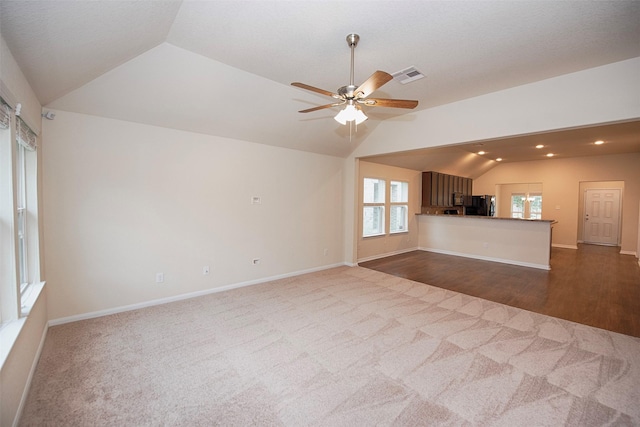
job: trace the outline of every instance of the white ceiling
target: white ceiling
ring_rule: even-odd
[[[576,71],[640,56],[640,2],[636,1],[294,1],[126,1],[0,0],[0,32],[42,104],[49,108],[78,112],[339,156],[347,156],[383,120],[435,106]],[[366,108],[369,118],[350,138],[349,129],[332,120],[337,108],[299,115],[298,110],[332,102],[330,98],[289,86],[295,80],[333,92],[349,82],[350,51],[344,37],[354,31],[362,37],[355,51],[355,80],[358,85],[377,69],[392,73],[413,65],[427,77],[404,86],[392,80],[374,94],[378,97],[417,99],[420,103],[417,109]]]
[[[640,121],[627,122],[594,126],[490,140],[452,146],[432,148],[362,158],[367,161],[421,171],[428,171],[432,170],[453,175],[476,178],[497,165],[496,158],[501,158],[500,162],[505,163],[542,160],[564,159],[574,157],[611,155],[640,152]],[[599,140],[604,141],[600,146],[594,143]],[[543,148],[535,148],[541,144]],[[482,150],[484,154],[478,154]]]

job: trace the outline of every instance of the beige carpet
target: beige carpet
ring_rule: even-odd
[[[640,339],[521,310],[358,267],[344,267],[140,310],[53,327],[49,331],[20,423],[24,426],[245,426],[253,425],[324,426],[446,425],[451,426],[559,426],[640,425]]]

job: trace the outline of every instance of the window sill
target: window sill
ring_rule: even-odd
[[[37,282],[39,283],[30,284],[24,292],[21,299],[22,300],[21,311],[21,317],[27,317],[31,310],[41,293],[44,287],[45,282]]]
[[[17,340],[26,322],[29,313],[41,294],[44,287],[44,282],[41,282],[30,285],[26,291],[23,298],[24,302],[21,308],[21,317],[17,319],[6,322],[0,326],[0,370],[3,368],[4,364]]]
[[[379,237],[383,237],[387,234],[384,233],[380,233],[382,234],[375,234],[363,236],[363,239]]]

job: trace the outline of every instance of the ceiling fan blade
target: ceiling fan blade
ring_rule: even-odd
[[[311,91],[322,94],[327,96],[336,98],[340,98],[341,97],[337,94],[318,88],[302,83],[298,82],[294,82],[290,85],[297,87]]]
[[[383,71],[378,70],[371,75],[368,79],[355,90],[356,97],[361,98],[365,98],[376,90],[381,87],[389,81],[393,79],[391,75]]]
[[[364,100],[358,101],[365,105],[370,106],[375,106],[397,108],[404,108],[411,109],[415,108],[418,104],[418,100],[409,100],[391,99],[369,98]]]
[[[342,105],[342,103],[335,103],[333,104],[328,104],[299,111],[299,113],[306,113],[315,111],[323,109],[330,108],[336,106]]]

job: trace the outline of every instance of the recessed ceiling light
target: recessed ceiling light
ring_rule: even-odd
[[[484,151],[479,151],[478,153],[479,155],[483,155],[487,153]]]
[[[604,141],[602,140],[597,140],[599,141],[595,141],[594,144],[596,145],[600,145],[604,144]]]
[[[549,157],[553,157],[555,155],[553,153],[549,153],[545,156]]]
[[[537,144],[535,148],[539,149],[544,148],[544,145],[540,144]]]
[[[500,162],[501,161],[504,159],[500,158],[496,158],[496,161]]]

